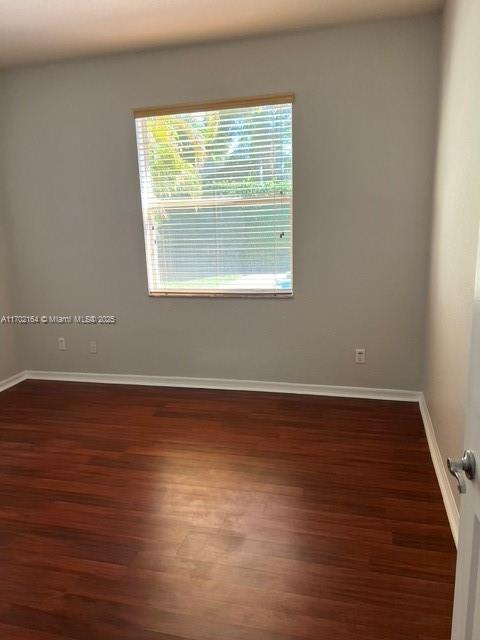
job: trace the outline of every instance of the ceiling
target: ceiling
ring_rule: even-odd
[[[431,12],[440,9],[445,0],[0,0],[0,66],[3,67],[106,53],[213,40],[313,27],[318,25]]]

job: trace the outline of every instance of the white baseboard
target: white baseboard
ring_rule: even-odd
[[[419,405],[425,429],[427,439],[432,460],[443,499],[444,504],[454,540],[458,548],[459,518],[459,511],[455,500],[453,491],[449,479],[445,462],[440,451],[432,421],[425,398],[422,392],[419,398]]]
[[[72,372],[30,371],[26,371],[24,376],[28,379],[61,381],[158,386],[197,388],[269,392],[345,397],[408,401],[418,401],[420,395],[417,391],[359,387],[336,386],[265,381],[226,379],[159,376]]]
[[[0,380],[0,393],[18,384],[26,379],[26,372],[25,371],[16,374],[4,380]]]

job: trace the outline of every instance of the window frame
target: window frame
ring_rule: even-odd
[[[292,104],[292,195],[284,197],[291,203],[290,216],[291,241],[290,245],[291,255],[291,288],[287,291],[245,291],[239,290],[225,291],[203,291],[199,290],[195,291],[182,290],[172,291],[162,291],[150,290],[150,251],[147,245],[147,239],[145,233],[146,220],[142,205],[142,213],[147,280],[147,291],[149,297],[163,298],[167,297],[174,298],[222,298],[226,299],[237,298],[293,298],[294,292],[294,168],[293,131],[293,108],[296,96],[292,93],[277,94],[240,98],[228,99],[206,102],[179,104],[167,106],[145,107],[133,109],[134,122],[140,118],[232,109],[271,105]],[[137,146],[137,159],[139,174],[139,186],[141,191],[140,164],[138,154]],[[237,198],[236,202],[241,203],[243,198]]]

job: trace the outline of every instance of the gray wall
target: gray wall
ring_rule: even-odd
[[[21,368],[17,356],[15,340],[15,326],[0,324],[0,382],[14,374],[20,372]],[[10,288],[12,280],[10,269],[10,263],[7,253],[7,248],[6,235],[0,212],[0,317],[6,314],[13,312],[13,307]]]
[[[3,193],[0,188],[0,318],[5,315],[14,313],[13,295],[14,291],[14,275],[12,261],[9,246],[9,235],[7,231],[5,216],[4,217],[5,209],[3,198]],[[16,340],[17,331],[15,326],[0,323],[0,383],[7,378],[21,371],[22,367],[19,361]]]
[[[425,302],[435,141],[440,24],[437,16],[361,24],[288,35],[47,65],[11,71],[5,74],[6,133],[0,149],[7,160],[4,179],[18,272],[19,310],[32,313],[104,313],[119,316],[114,327],[32,327],[20,330],[23,354],[28,367],[38,369],[214,377],[399,388],[420,388],[424,353]],[[295,296],[292,300],[152,299],[147,296],[141,214],[132,107],[295,91],[294,132],[295,174]],[[367,347],[367,366],[353,364],[354,346]],[[68,351],[58,352],[55,341],[60,334],[68,339]],[[98,340],[98,356],[87,355],[88,339]]]
[[[13,298],[15,277],[10,249],[11,243],[7,227],[4,185],[2,180],[3,170],[2,157],[0,154],[0,317],[14,312]],[[0,324],[0,383],[7,378],[21,371],[15,340],[16,333],[15,326]],[[0,140],[4,140],[3,95],[3,79],[0,74]]]
[[[470,342],[480,211],[480,3],[469,0],[456,0],[449,3],[445,16],[443,62],[443,79],[432,240],[432,253],[427,331],[427,360],[425,382],[425,395],[443,458],[461,455],[463,448],[466,397],[467,393]],[[453,478],[454,495],[458,498]]]

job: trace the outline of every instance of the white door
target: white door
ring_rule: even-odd
[[[477,268],[472,332],[470,374],[465,443],[465,449],[470,450],[476,458],[476,473],[470,480],[464,472],[460,472],[460,480],[464,485],[465,492],[461,496],[460,525],[452,636],[452,640],[480,640],[480,259],[477,258]]]

